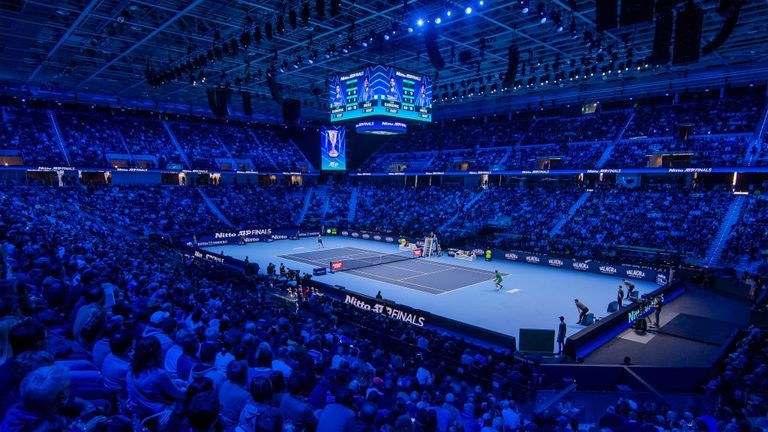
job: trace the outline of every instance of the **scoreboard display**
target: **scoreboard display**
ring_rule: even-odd
[[[375,65],[356,72],[332,77],[329,83],[331,122],[343,121],[371,117],[388,117],[397,119],[430,122],[432,118],[432,84],[430,78],[401,71],[388,66]]]

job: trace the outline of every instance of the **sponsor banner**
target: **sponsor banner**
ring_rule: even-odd
[[[343,269],[343,262],[341,261],[331,261],[330,266],[331,272],[340,271]]]
[[[612,265],[600,263],[592,261],[583,261],[566,258],[551,258],[547,256],[515,251],[502,253],[506,260],[541,265],[545,265],[550,267],[561,268],[627,278],[650,281],[654,282],[661,286],[667,284],[668,280],[667,276],[657,270],[643,267],[623,265]],[[498,256],[495,252],[493,256]]]
[[[255,228],[236,231],[229,231],[217,232],[210,234],[197,235],[195,239],[187,237],[182,241],[190,246],[194,245],[198,247],[209,247],[234,244],[243,244],[259,242],[268,242],[272,241],[310,237],[315,237],[322,232],[319,229],[303,231],[298,229],[282,229],[260,228]]]
[[[388,318],[408,323],[415,326],[422,327],[426,324],[426,318],[420,312],[404,306],[384,302],[380,302],[350,293],[346,293],[344,303],[349,304],[357,308],[379,314]]]
[[[202,259],[220,264],[224,264],[225,260],[223,257],[207,252],[196,250],[195,249],[193,257],[197,258]]]

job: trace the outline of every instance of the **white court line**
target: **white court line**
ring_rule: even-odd
[[[522,290],[518,288],[514,288],[510,290],[505,291],[508,293],[513,294]]]
[[[452,268],[460,269],[464,271],[473,272],[471,273],[491,274],[491,275],[495,272],[487,270],[476,269],[459,265],[447,263],[437,262],[435,261],[427,260],[430,264],[434,264],[438,265],[445,266]],[[502,273],[504,277],[510,274]]]
[[[482,281],[469,285],[468,285],[454,289],[447,291],[442,292],[441,294],[437,294],[437,295],[441,295],[451,293],[468,288],[476,286],[482,284],[486,284],[491,281],[493,281],[492,277],[490,279]]]
[[[396,282],[405,282],[397,279],[388,278],[384,276],[377,275],[367,272],[362,271],[359,269],[354,270],[350,270],[347,272],[355,272],[367,275],[370,275],[370,279],[378,280],[382,282],[389,283],[402,287],[413,289],[415,289],[407,286],[397,284]],[[431,291],[437,291],[442,293],[446,292],[444,291],[427,286],[410,282],[406,282],[409,284],[421,287]],[[439,293],[435,295],[440,295]],[[386,279],[382,280],[379,279]]]
[[[300,247],[296,247],[292,249],[294,250],[301,250],[306,248],[302,246]]]
[[[402,280],[406,280],[412,278],[421,277],[429,275],[432,275],[437,273],[452,270],[449,268],[445,268],[447,269],[438,270],[433,272],[425,273],[421,273],[417,275],[402,278]]]

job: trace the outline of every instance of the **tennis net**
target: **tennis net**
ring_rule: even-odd
[[[346,271],[369,267],[415,259],[422,256],[422,249],[416,249],[414,250],[408,250],[393,254],[384,254],[346,258],[339,260],[330,261],[330,268],[332,272]]]

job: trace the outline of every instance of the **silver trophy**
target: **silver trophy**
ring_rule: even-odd
[[[339,131],[337,130],[330,129],[326,131],[328,139],[331,145],[331,149],[328,153],[329,157],[335,158],[339,156],[339,153],[336,147]]]

